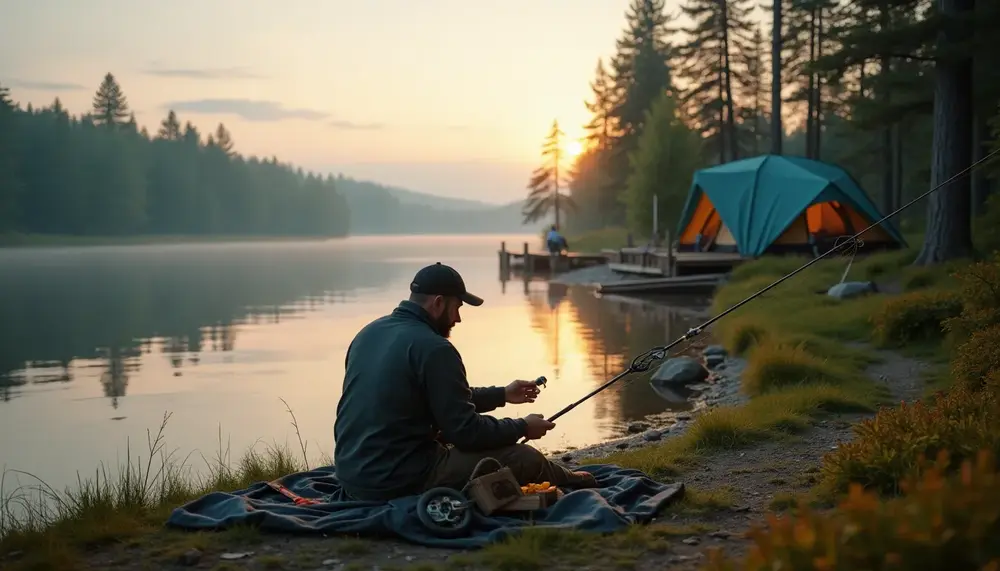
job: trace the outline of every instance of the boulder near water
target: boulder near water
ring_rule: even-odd
[[[709,372],[698,360],[690,357],[683,356],[668,359],[659,367],[651,377],[651,382],[659,384],[678,384],[685,385],[703,382],[707,379]]]

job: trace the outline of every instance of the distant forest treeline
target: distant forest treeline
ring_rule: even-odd
[[[90,236],[171,235],[237,235],[338,237],[350,234],[517,231],[521,223],[515,206],[456,212],[422,204],[403,204],[389,188],[344,177],[321,176],[272,158],[245,157],[236,152],[232,135],[223,123],[207,136],[170,110],[153,135],[137,124],[121,85],[111,73],[107,73],[93,97],[92,109],[79,116],[70,115],[57,97],[51,105],[38,109],[13,102],[9,89],[0,84],[0,235],[13,233]]]
[[[232,138],[223,124],[205,139],[190,122],[182,126],[173,111],[163,120],[154,136],[138,126],[120,86],[109,72],[94,95],[92,111],[79,117],[70,116],[58,99],[46,109],[20,109],[12,103],[8,90],[0,87],[0,232],[11,232],[95,236],[147,234],[183,234],[302,235],[339,236],[348,232],[347,203],[327,178],[306,174],[274,159],[245,158],[234,152]]]

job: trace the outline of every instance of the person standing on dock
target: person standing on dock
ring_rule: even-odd
[[[556,426],[539,415],[499,419],[482,414],[510,404],[533,403],[539,390],[533,381],[516,380],[505,387],[470,387],[461,357],[448,338],[453,327],[462,321],[458,310],[465,304],[479,307],[484,300],[468,292],[459,272],[439,262],[419,270],[411,282],[409,299],[403,301],[388,315],[377,319],[362,328],[348,347],[342,395],[336,409],[334,465],[337,477],[347,493],[358,500],[383,501],[419,493],[440,486],[463,489],[480,459],[490,457],[509,467],[521,485],[547,481],[557,486],[594,487],[598,484],[590,473],[571,471],[549,460],[534,447],[517,443],[521,438],[538,439]]]

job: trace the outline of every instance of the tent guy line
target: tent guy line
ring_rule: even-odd
[[[830,249],[754,293],[698,326],[690,329],[684,334],[665,346],[655,347],[634,358],[629,367],[614,377],[547,419],[553,421],[567,413],[590,398],[611,386],[623,378],[633,373],[646,371],[651,367],[653,362],[664,358],[672,348],[685,341],[692,340],[714,323],[821,260],[838,251],[857,250],[863,243],[861,236],[879,224],[900,213],[949,184],[971,172],[1000,153],[1000,148],[991,152],[953,176],[872,223],[867,227],[851,236],[844,236],[843,242],[839,241]]]

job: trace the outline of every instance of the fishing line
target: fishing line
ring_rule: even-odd
[[[683,335],[665,346],[656,347],[634,358],[629,367],[614,377],[556,413],[546,419],[552,422],[630,374],[649,370],[653,363],[663,359],[672,348],[685,341],[693,339],[698,336],[708,327],[737,309],[759,297],[768,291],[833,253],[842,250],[851,255],[852,259],[863,244],[860,236],[959,178],[1000,153],[1000,148],[991,152],[953,176],[888,214],[852,236],[847,236],[843,242],[838,240],[832,248],[761,289],[698,326],[690,329]],[[526,437],[522,443],[527,441]]]

